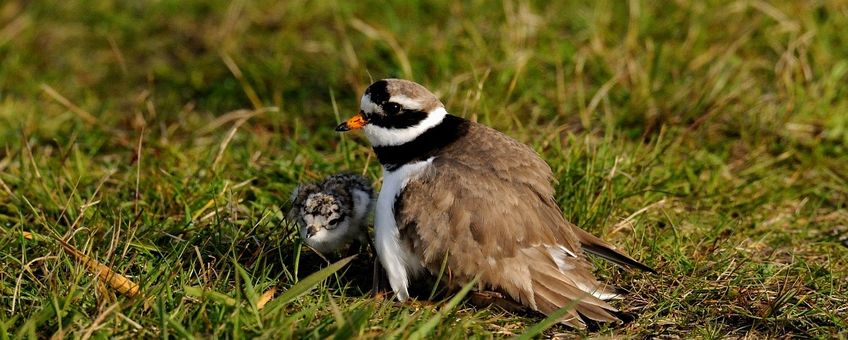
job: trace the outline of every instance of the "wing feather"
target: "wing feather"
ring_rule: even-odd
[[[569,324],[579,323],[576,312],[594,320],[607,321],[615,319],[608,311],[616,310],[592,294],[609,294],[607,286],[597,283],[591,271],[592,265],[585,259],[574,227],[563,218],[561,208],[555,203],[551,169],[532,149],[492,129],[472,122],[467,136],[446,148],[421,175],[409,181],[399,198],[395,213],[401,237],[415,252],[425,268],[437,274],[447,254],[447,265],[454,282],[459,285],[480,274],[482,283],[493,289],[501,290],[514,299],[536,310],[548,314],[578,298],[577,308],[562,322]]]

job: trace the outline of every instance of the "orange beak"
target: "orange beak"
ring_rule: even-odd
[[[335,128],[335,131],[343,132],[346,131],[359,129],[368,124],[368,121],[361,111],[356,114],[343,123],[342,123]]]

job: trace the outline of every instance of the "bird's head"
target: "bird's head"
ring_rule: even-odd
[[[344,209],[340,198],[330,193],[320,192],[316,192],[307,196],[300,208],[299,221],[301,225],[301,234],[308,244],[310,240],[319,241],[323,238],[329,237],[337,230],[343,230],[348,227],[350,215],[344,212],[349,209]]]
[[[359,112],[349,119],[336,127],[336,131],[345,131],[362,129],[373,146],[389,146],[403,144],[412,140],[430,128],[439,124],[447,114],[444,106],[435,95],[424,87],[414,82],[400,79],[384,79],[373,83],[366,90],[361,99]]]

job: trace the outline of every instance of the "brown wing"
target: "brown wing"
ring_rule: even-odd
[[[583,257],[577,237],[554,200],[551,169],[532,149],[496,131],[473,123],[467,136],[448,147],[433,161],[434,165],[419,177],[410,181],[402,193],[395,211],[401,235],[431,272],[437,274],[446,255],[450,278],[461,285],[480,273],[483,285],[501,290],[525,305],[548,314],[575,300],[581,300],[566,321],[574,326],[582,325],[576,312],[597,320],[608,321],[616,319],[606,311],[615,309],[589,293],[609,293],[608,288],[595,280],[591,272],[591,266]]]

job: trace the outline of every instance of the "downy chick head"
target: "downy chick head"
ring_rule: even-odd
[[[368,187],[362,188],[363,182],[358,180],[351,180],[348,174],[337,174],[329,177],[319,184],[305,184],[297,188],[292,196],[292,209],[296,216],[296,220],[299,226],[301,236],[305,243],[320,253],[325,254],[336,252],[355,239],[365,240],[366,236],[362,225],[370,209],[373,191],[370,187],[370,183],[364,182]]]

